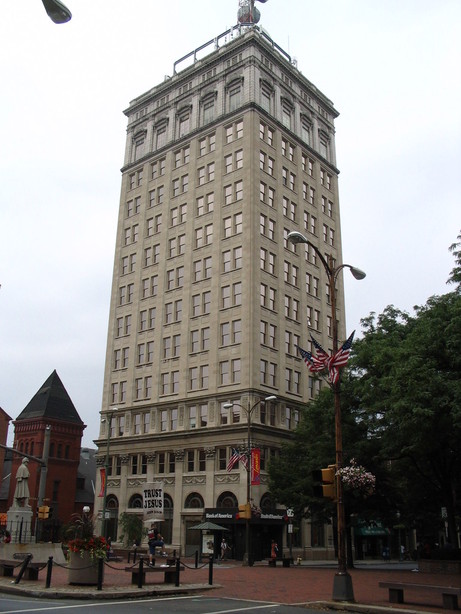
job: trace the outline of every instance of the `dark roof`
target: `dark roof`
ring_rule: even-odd
[[[40,418],[56,419],[60,421],[83,424],[72,401],[69,396],[55,369],[25,408],[16,419],[16,421]]]
[[[0,414],[3,414],[5,418],[5,419],[10,420],[12,420],[12,418],[4,411],[2,407],[0,407]]]

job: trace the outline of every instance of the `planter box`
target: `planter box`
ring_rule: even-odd
[[[84,553],[83,557],[78,553],[74,552],[70,552],[68,571],[68,583],[74,585],[98,585],[98,559],[91,559],[88,552]]]
[[[419,559],[418,564],[419,571],[422,573],[445,574],[461,574],[461,561],[457,560],[448,560],[426,559]]]

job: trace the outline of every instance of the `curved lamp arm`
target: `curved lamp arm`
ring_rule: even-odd
[[[286,238],[294,244],[303,243],[309,245],[315,252],[321,261],[330,278],[336,279],[338,273],[344,268],[349,268],[355,279],[360,280],[364,279],[366,277],[366,273],[358,268],[348,264],[343,264],[335,268],[328,262],[318,248],[312,243],[301,233],[297,231],[291,231]]]

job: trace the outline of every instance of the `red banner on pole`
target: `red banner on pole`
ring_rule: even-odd
[[[251,485],[260,485],[260,448],[254,448],[251,452]]]
[[[100,468],[100,472],[101,486],[100,492],[98,496],[99,497],[104,497],[104,493],[106,480],[106,472],[105,468]]]

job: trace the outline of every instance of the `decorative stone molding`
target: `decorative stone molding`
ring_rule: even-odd
[[[121,465],[126,465],[129,463],[130,457],[129,455],[120,455],[119,457]]]
[[[175,450],[174,455],[175,453],[175,460],[179,462],[182,462],[184,459],[185,453],[184,449],[179,449],[181,450]]]
[[[127,482],[127,486],[130,487],[137,487],[142,485],[146,483],[146,479],[144,478],[138,478],[134,479],[129,479]]]
[[[239,474],[233,474],[229,475],[219,474],[220,475],[215,475],[215,483],[218,484],[236,484],[240,482],[240,478]]]
[[[186,485],[202,485],[206,484],[206,476],[202,475],[198,476],[183,476],[183,484]]]

